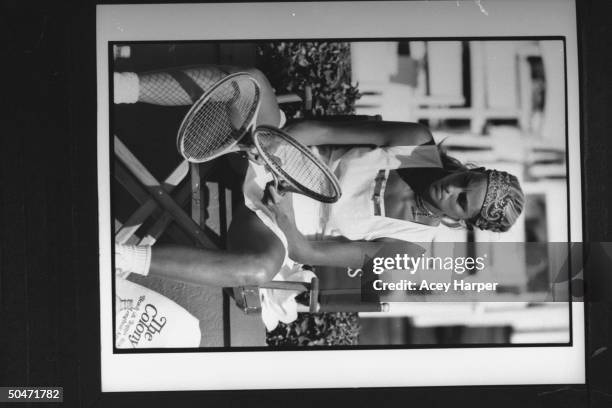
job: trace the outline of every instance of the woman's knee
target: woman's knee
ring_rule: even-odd
[[[246,72],[252,76],[261,86],[266,87],[271,87],[268,79],[264,73],[258,69],[253,67],[249,67],[251,68],[245,68],[244,72]]]
[[[243,207],[235,213],[228,233],[228,249],[239,256],[244,257],[243,265],[247,266],[245,270],[237,273],[243,285],[260,285],[273,279],[280,269],[284,261],[286,252],[281,240],[251,211]]]
[[[248,73],[256,80],[260,87],[261,91],[261,103],[257,120],[257,125],[264,125],[279,126],[281,116],[276,97],[275,91],[264,73],[258,69],[252,67],[241,70]]]
[[[284,260],[284,257],[279,256],[279,254],[257,254],[249,256],[249,263],[250,267],[249,270],[239,276],[240,285],[245,286],[260,286],[272,280],[276,274],[280,271]]]

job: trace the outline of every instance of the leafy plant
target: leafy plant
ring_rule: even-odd
[[[289,118],[341,114],[353,114],[355,102],[360,96],[356,85],[351,84],[350,44],[341,42],[274,42],[259,45],[257,49],[258,59],[258,65],[268,78],[278,94],[285,93],[295,93],[299,95],[305,100],[308,88],[312,93],[312,106],[310,110],[306,110],[302,105],[282,106]]]
[[[278,94],[289,93],[296,93],[305,101],[308,89],[312,94],[312,106],[308,111],[303,104],[282,105],[288,118],[355,114],[355,102],[360,96],[357,86],[352,84],[351,79],[350,44],[342,42],[272,42],[258,45],[257,52],[258,59],[257,65],[266,75]],[[272,347],[301,346],[357,345],[359,335],[359,319],[357,313],[324,313],[312,314],[300,313],[296,321],[289,324],[279,323],[278,327],[267,335],[267,344]]]
[[[359,321],[357,313],[322,313],[312,314],[302,313],[298,315],[298,319],[290,324],[279,323],[276,329],[267,334],[267,341],[268,345],[273,347],[294,346],[319,346],[342,345],[357,345],[359,337]]]

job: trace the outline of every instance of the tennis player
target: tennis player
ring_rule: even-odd
[[[387,244],[430,243],[438,227],[443,224],[501,232],[508,231],[518,218],[524,206],[524,195],[516,177],[506,172],[482,168],[470,168],[443,153],[426,127],[415,123],[372,121],[335,122],[304,120],[287,123],[277,104],[274,91],[266,77],[258,69],[223,66],[202,66],[140,74],[130,73],[114,73],[114,103],[143,102],[164,105],[190,105],[193,99],[188,83],[192,80],[205,90],[227,74],[246,71],[254,76],[262,87],[262,103],[256,123],[280,126],[292,136],[312,149],[338,177],[343,195],[335,204],[323,204],[298,194],[281,195],[272,187],[267,187],[261,170],[250,164],[244,182],[245,205],[235,212],[230,226],[226,251],[189,247],[160,245],[155,247],[116,245],[116,270],[120,277],[130,273],[155,276],[203,285],[227,287],[247,285],[259,286],[281,275],[287,276],[302,264],[359,268]]]

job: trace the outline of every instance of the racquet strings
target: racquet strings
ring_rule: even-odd
[[[247,74],[237,74],[224,79],[207,93],[194,106],[185,119],[179,131],[179,150],[186,159],[195,162],[203,162],[218,156],[238,142],[246,132],[249,125],[255,117],[260,97],[260,90],[258,84]]]
[[[336,202],[340,195],[340,191],[334,175],[306,148],[295,141],[291,140],[281,132],[269,127],[258,127],[255,132],[254,138],[260,152],[274,172],[294,185],[306,195],[323,202]]]

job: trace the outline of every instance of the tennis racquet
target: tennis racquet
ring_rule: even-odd
[[[237,144],[254,126],[260,104],[261,91],[258,83],[253,77],[245,73],[236,73],[227,76],[216,83],[210,88],[193,104],[180,125],[177,140],[177,147],[182,156],[189,161],[195,163],[200,163],[212,160],[226,153],[242,150]]]
[[[183,120],[179,129],[177,140],[177,147],[182,156],[190,162],[202,163],[231,152],[240,151],[246,152],[248,158],[264,166],[273,175],[277,189],[281,192],[293,192],[305,195],[322,202],[329,203],[337,202],[341,195],[340,185],[334,174],[306,147],[281,130],[271,126],[262,126],[254,127],[260,105],[261,93],[260,86],[252,76],[246,73],[236,73],[226,77],[215,84],[196,101]]]

